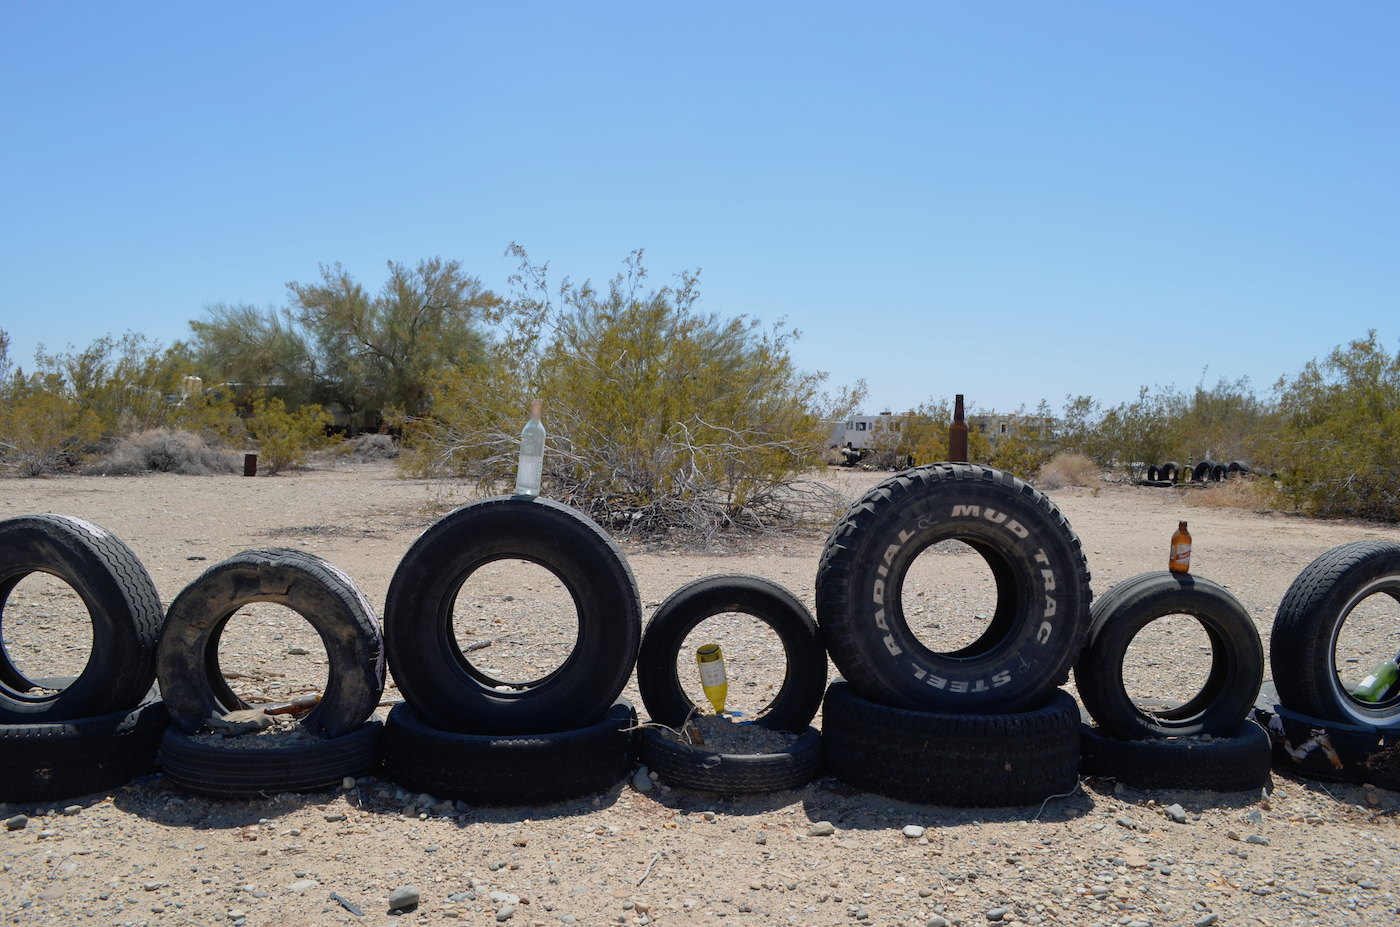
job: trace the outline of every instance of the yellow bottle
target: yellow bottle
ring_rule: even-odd
[[[727,679],[721,650],[719,645],[711,643],[698,647],[696,655],[703,690],[710,703],[714,706],[717,715],[722,714],[727,696]]]

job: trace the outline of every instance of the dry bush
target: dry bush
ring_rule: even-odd
[[[111,452],[98,462],[88,467],[88,472],[104,475],[134,475],[154,471],[198,475],[233,472],[235,468],[231,459],[224,453],[208,447],[199,435],[186,431],[169,432],[164,429],[152,429],[123,439]]]
[[[1086,486],[1099,482],[1102,469],[1094,460],[1084,454],[1072,452],[1063,452],[1056,455],[1041,468],[1035,483],[1038,488],[1044,490],[1060,489],[1069,486]]]
[[[360,461],[374,461],[392,459],[399,457],[399,447],[390,435],[368,433],[359,435],[346,442],[346,448],[353,459]]]
[[[1218,507],[1242,509],[1253,511],[1262,511],[1278,507],[1279,500],[1277,491],[1269,480],[1255,478],[1251,476],[1239,476],[1222,483],[1209,484],[1206,489],[1183,491],[1183,500],[1187,505],[1201,507]]]

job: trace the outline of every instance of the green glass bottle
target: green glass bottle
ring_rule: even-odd
[[[1400,653],[1395,658],[1378,664],[1353,692],[1353,696],[1359,700],[1371,703],[1379,703],[1391,694],[1400,678]]]

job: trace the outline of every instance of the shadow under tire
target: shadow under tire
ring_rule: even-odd
[[[849,785],[892,798],[933,805],[964,807],[1007,807],[1033,804],[1073,789],[1078,780],[1080,746],[1078,706],[1068,694],[1058,689],[1039,706],[1020,713],[973,715],[920,712],[883,706],[858,697],[843,681],[829,686],[823,709],[822,735],[826,770]]]
[[[1400,687],[1379,703],[1368,703],[1355,699],[1337,676],[1335,665],[1338,636],[1352,610],[1363,599],[1374,594],[1386,594],[1400,602],[1400,543],[1360,541],[1333,548],[1312,561],[1290,585],[1276,612],[1270,639],[1270,667],[1280,704],[1301,714],[1345,724],[1391,728],[1400,727]]]
[[[385,640],[390,667],[407,702],[437,729],[465,734],[510,735],[556,732],[591,725],[607,713],[633,673],[640,641],[642,608],[636,580],[619,546],[593,520],[551,499],[505,496],[477,501],[448,513],[427,529],[406,553],[392,577],[385,608]],[[492,678],[466,659],[453,633],[453,606],[461,586],[476,569],[502,558],[533,562],[551,571],[572,595],[578,618],[578,637],[565,663],[541,679],[526,683]]]
[[[1081,772],[1086,776],[1108,777],[1140,789],[1173,789],[1227,792],[1259,789],[1270,782],[1271,747],[1269,737],[1253,721],[1245,721],[1226,739],[1218,739],[1208,743],[1123,741],[1109,737],[1088,724],[1081,724]]]
[[[81,519],[57,515],[30,515],[0,521],[0,625],[4,622],[3,605],[19,582],[32,573],[48,573],[68,584],[81,598],[92,622],[92,649],[81,675],[71,680],[30,680],[17,668],[0,644],[0,723],[25,725],[100,717],[129,710],[142,703],[156,676],[156,648],[163,621],[162,607],[153,581],[133,551],[110,531]],[[28,695],[36,683],[58,691],[54,694]]]
[[[1139,740],[1152,737],[1209,734],[1216,737],[1229,737],[1252,710],[1264,673],[1264,654],[1258,631],[1243,606],[1224,588],[1203,577],[1163,571],[1141,574],[1119,583],[1093,605],[1087,644],[1073,673],[1081,699],[1096,722],[1110,735],[1122,740]],[[1126,692],[1123,677],[1124,660],[1133,638],[1151,622],[1163,616],[1181,614],[1195,618],[1206,632],[1212,651],[1211,667],[1201,691],[1184,704],[1170,709],[1143,711]]]
[[[601,721],[580,729],[544,734],[500,735],[470,735],[436,730],[413,708],[406,703],[395,706],[389,714],[385,734],[386,775],[398,784],[429,793],[438,799],[453,799],[481,805],[540,805],[569,800],[606,790],[624,779],[631,772],[636,752],[636,713],[629,699],[617,699]]]
[[[250,602],[271,602],[294,610],[313,625],[327,650],[328,680],[321,701],[301,718],[302,724],[333,738],[357,731],[376,708],[383,690],[385,666],[380,625],[370,604],[346,573],[327,561],[303,551],[275,548],[243,551],[207,569],[178,595],[170,607],[160,644],[158,664],[161,692],[169,707],[173,724],[186,734],[198,733],[210,715],[251,707],[232,692],[219,667],[219,641],[232,615]]]
[[[780,691],[753,723],[773,730],[799,733],[806,730],[820,706],[827,680],[827,655],[818,626],[802,603],[781,585],[759,577],[738,575],[717,575],[696,580],[681,587],[665,600],[643,630],[637,665],[637,683],[650,718],[670,727],[679,728],[696,707],[679,682],[677,666],[678,653],[688,634],[708,617],[727,612],[745,613],[762,621],[778,635],[786,655],[786,673]]]
[[[0,802],[18,803],[56,800],[111,790],[141,776],[159,771],[157,756],[160,740],[171,719],[162,702],[156,700],[129,711],[120,711],[104,716],[58,722],[36,722],[0,725]]]
[[[338,786],[346,776],[356,778],[377,773],[382,761],[383,723],[369,720],[356,730],[342,736],[301,744],[261,748],[197,742],[172,725],[161,739],[159,754],[161,768],[168,780],[193,792],[218,797],[248,797],[285,792],[316,792]]]
[[[958,463],[919,467],[883,481],[850,507],[833,529],[823,551],[817,575],[817,615],[831,658],[853,691],[872,701],[926,711],[971,714],[1021,711],[1040,706],[1066,679],[1085,641],[1092,593],[1081,543],[1058,508],[1045,495],[1008,473],[988,467]],[[975,549],[986,561],[996,583],[997,608],[982,637],[952,653],[936,653],[920,642],[910,629],[902,607],[902,583],[912,563],[925,549],[943,540],[958,540]]]
[[[822,768],[821,733],[811,726],[791,744],[782,750],[761,754],[730,754],[708,753],[668,739],[655,729],[643,728],[640,737],[639,758],[641,763],[658,774],[668,785],[729,795],[760,794],[801,787],[820,776]]]

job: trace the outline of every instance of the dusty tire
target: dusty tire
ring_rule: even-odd
[[[1212,467],[1211,474],[1211,480],[1217,482],[1222,482],[1226,479],[1229,472],[1226,466],[1221,464],[1216,464]]]
[[[159,755],[161,767],[168,780],[193,792],[218,797],[270,796],[283,792],[314,792],[333,788],[347,776],[355,778],[376,773],[381,766],[383,723],[371,720],[343,736],[302,744],[264,748],[231,746],[196,742],[172,725],[161,739]]]
[[[1169,461],[1159,466],[1158,472],[1159,479],[1171,482],[1176,482],[1181,469],[1180,464],[1174,461]]]
[[[1194,467],[1192,473],[1192,477],[1193,481],[1204,482],[1211,480],[1217,466],[1215,462],[1208,460],[1203,460]]]
[[[761,794],[800,787],[820,776],[822,766],[821,733],[811,726],[792,743],[781,751],[752,755],[707,753],[667,739],[654,729],[643,728],[640,735],[639,758],[641,763],[658,774],[667,785],[728,795]]]
[[[1400,543],[1357,541],[1331,549],[1312,561],[1291,584],[1277,610],[1270,639],[1270,666],[1280,703],[1298,713],[1334,722],[1382,728],[1400,728],[1400,690],[1380,703],[1366,703],[1352,697],[1335,671],[1337,639],[1350,613],[1366,596],[1385,593],[1400,602]]]
[[[786,673],[780,691],[754,722],[770,729],[796,733],[806,730],[819,708],[827,682],[827,656],[818,627],[802,603],[786,589],[773,582],[754,576],[723,575],[706,577],[684,585],[665,600],[644,628],[637,663],[637,684],[650,718],[677,729],[696,707],[682,687],[677,674],[677,654],[687,635],[706,619],[720,613],[737,612],[760,619],[778,635],[786,655]]]
[[[1144,477],[1147,482],[1155,482],[1159,480],[1159,468],[1155,465],[1149,465],[1146,469]]]
[[[1263,678],[1265,657],[1258,632],[1245,609],[1228,591],[1206,578],[1162,571],[1139,575],[1120,582],[1094,604],[1087,644],[1074,671],[1076,685],[1086,708],[1108,735],[1123,740],[1203,734],[1226,738],[1236,731],[1252,709]],[[1212,665],[1201,691],[1185,704],[1171,709],[1144,711],[1126,693],[1123,678],[1124,658],[1134,637],[1148,624],[1164,615],[1189,615],[1202,624],[1212,647]]]
[[[1276,689],[1272,681],[1266,681],[1262,686],[1251,718],[1266,731],[1272,743],[1274,767],[1305,777],[1327,781],[1373,782],[1368,764],[1371,757],[1386,747],[1387,735],[1392,744],[1400,743],[1400,733],[1386,735],[1375,727],[1334,722],[1301,714],[1279,704]]]
[[[1207,790],[1221,792],[1256,790],[1270,783],[1270,742],[1263,730],[1251,721],[1245,721],[1236,728],[1229,739],[1218,739],[1208,743],[1123,741],[1109,737],[1087,724],[1081,725],[1081,772],[1086,776],[1111,778],[1140,789]]]
[[[633,767],[636,750],[636,714],[628,699],[618,699],[600,721],[583,728],[563,732],[523,735],[468,735],[435,730],[407,703],[392,708],[386,726],[386,774],[399,784],[431,794],[438,799],[455,799],[481,805],[539,805],[569,800],[608,789],[625,778]]]
[[[367,600],[348,576],[324,559],[297,550],[273,549],[243,551],[209,568],[185,588],[171,604],[160,643],[158,664],[161,692],[169,707],[173,725],[186,734],[196,734],[210,715],[250,707],[233,693],[219,668],[218,649],[221,636],[232,614],[252,602],[272,602],[296,611],[316,629],[327,651],[328,681],[320,703],[302,719],[302,723],[333,738],[360,730],[377,705],[384,686],[384,656],[379,622]]]
[[[156,674],[156,648],[163,620],[160,599],[151,578],[132,550],[108,530],[71,516],[34,515],[0,521],[0,625],[4,622],[3,606],[16,585],[32,572],[48,573],[64,581],[79,595],[91,616],[93,640],[89,661],[76,680],[42,680],[45,688],[59,688],[55,695],[29,695],[36,681],[26,678],[0,644],[0,723],[24,725],[99,717],[129,710],[142,702]]]
[[[593,724],[608,712],[633,672],[641,635],[641,601],[634,576],[617,544],[589,518],[552,500],[497,496],[461,507],[432,524],[405,554],[392,579],[386,603],[385,634],[389,662],[405,700],[433,727],[462,734],[517,735],[571,730]],[[490,562],[510,558],[531,561],[550,570],[571,593],[578,611],[578,638],[570,656],[552,673],[527,685],[503,690],[496,687],[519,685],[490,677],[466,660],[452,631],[452,609],[459,589],[472,572]]]
[[[817,575],[817,614],[831,658],[855,692],[872,701],[926,711],[969,713],[1013,712],[1040,705],[1067,677],[1087,634],[1090,600],[1089,573],[1079,540],[1056,506],[1045,496],[1008,473],[974,464],[941,464],[909,470],[876,486],[846,512],[827,540]],[[970,645],[952,653],[934,653],[911,633],[902,607],[902,583],[909,566],[924,549],[947,538],[963,541],[984,557],[997,583],[997,609],[983,635]]]
[[[1079,772],[1079,708],[1069,695],[1058,689],[1043,704],[1025,712],[982,716],[918,712],[886,707],[861,698],[840,680],[830,685],[824,705],[822,734],[826,769],[849,785],[892,798],[927,804],[964,807],[996,807],[1030,805],[1074,788]]]
[[[55,722],[0,725],[0,802],[17,803],[59,800],[114,789],[137,777],[158,771],[157,752],[162,735],[169,724],[169,716],[162,702],[156,700],[129,711],[120,711],[101,717]]]

